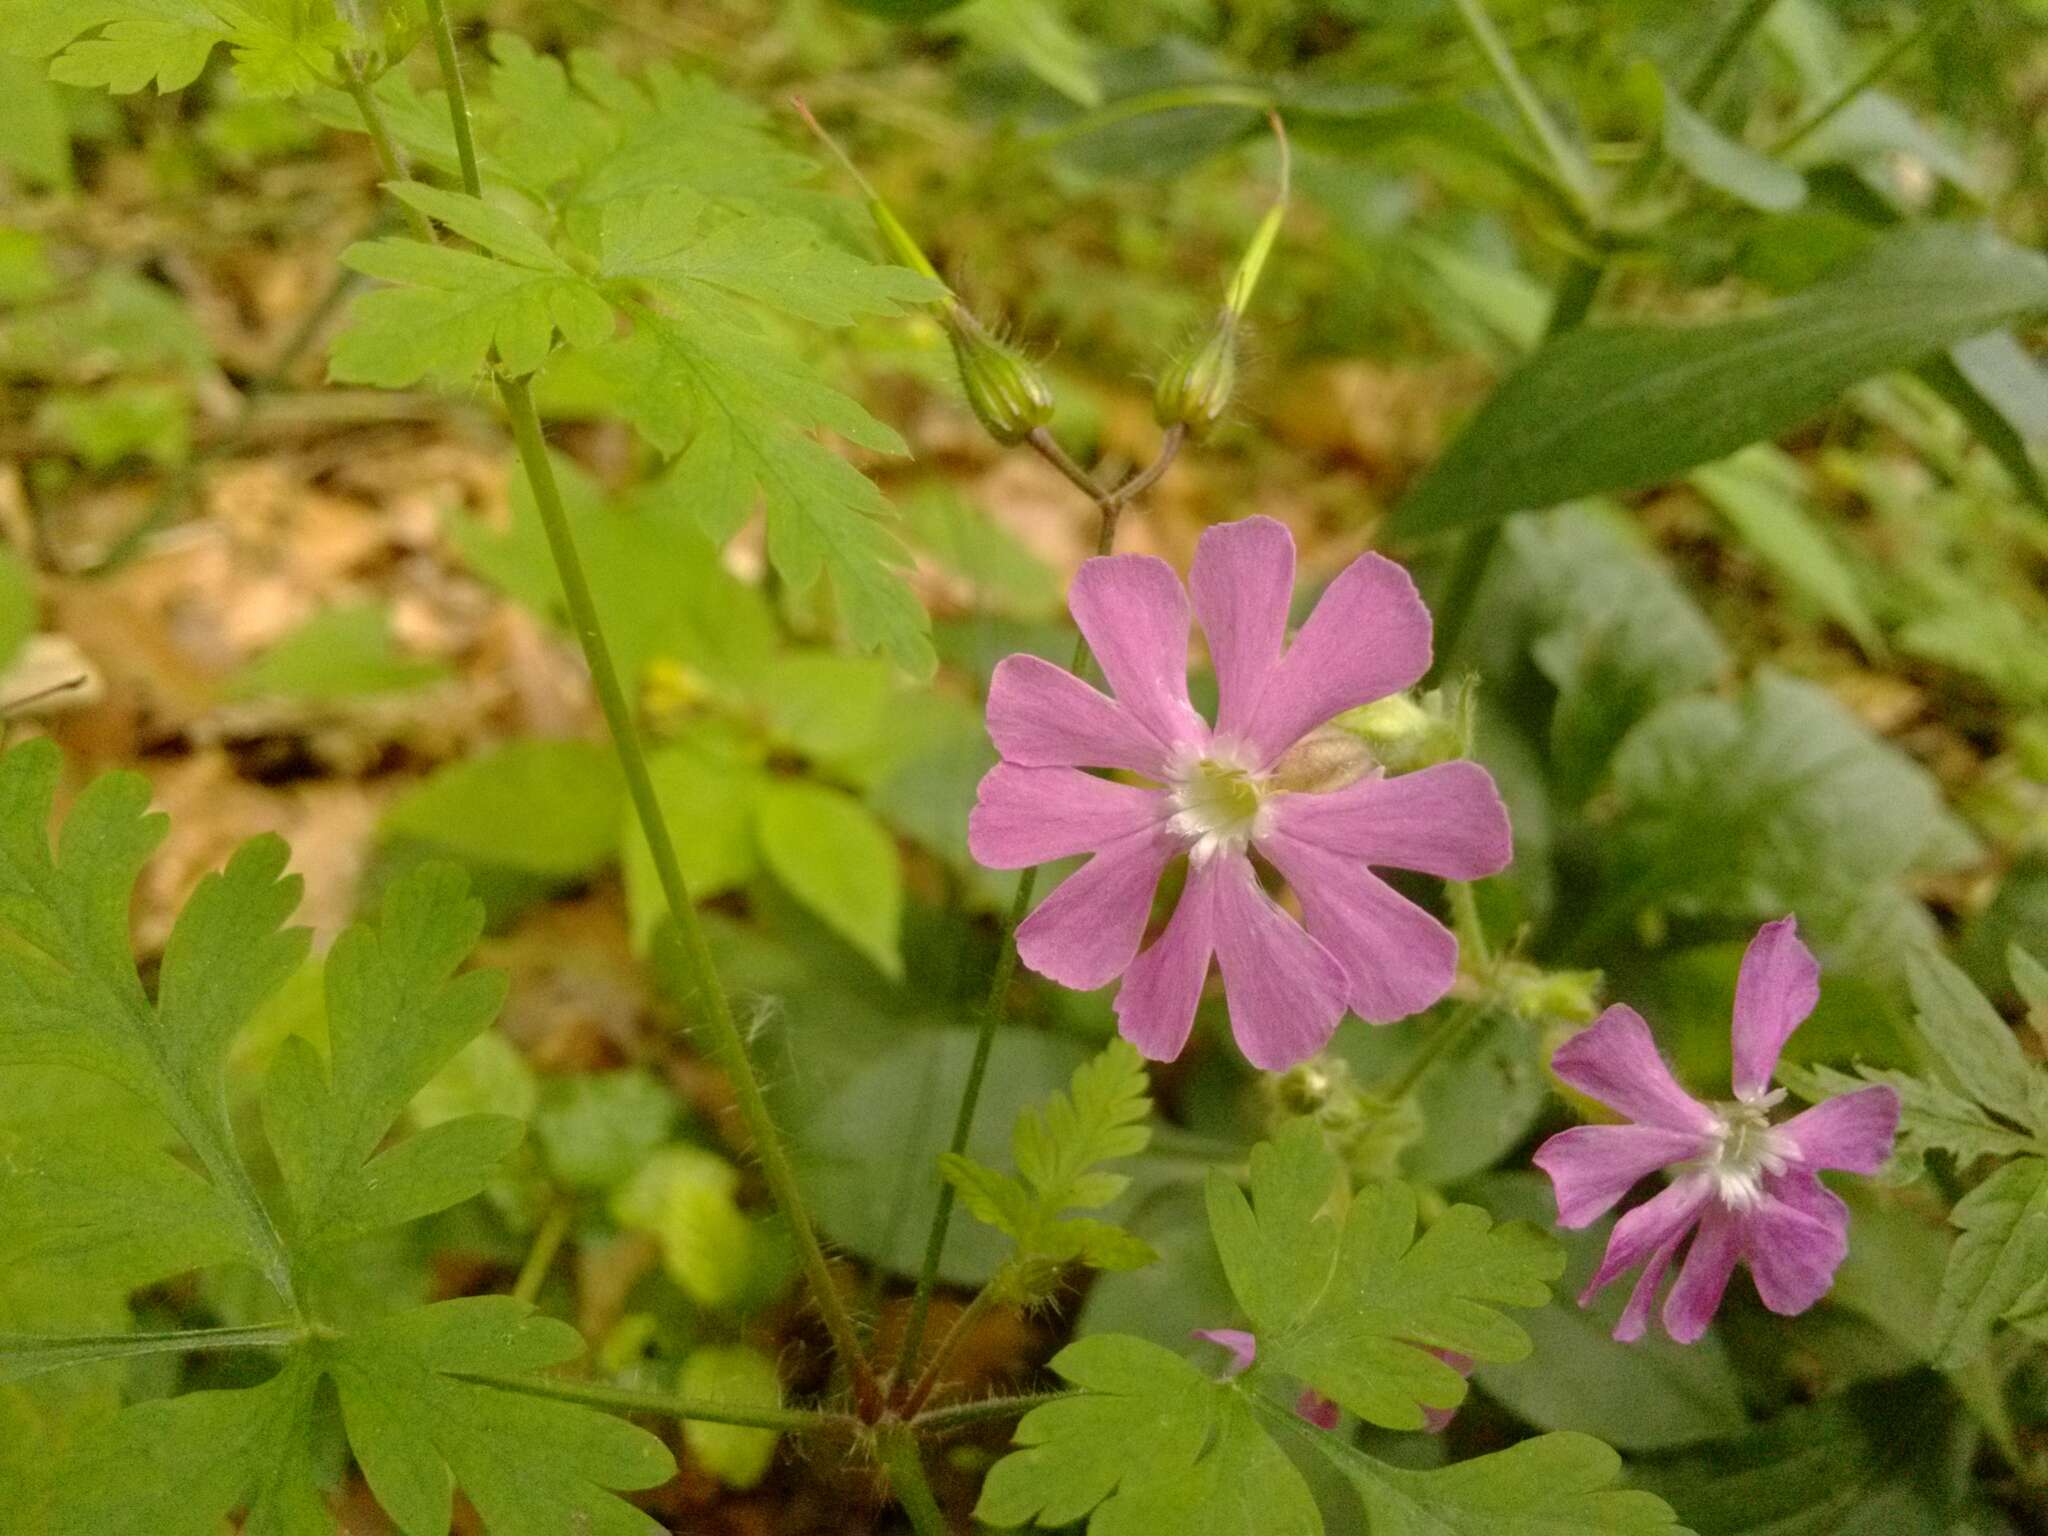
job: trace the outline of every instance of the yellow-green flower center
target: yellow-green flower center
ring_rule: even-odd
[[[1189,841],[1191,858],[1201,863],[1225,850],[1242,848],[1251,839],[1269,789],[1260,777],[1240,765],[1214,758],[1200,758],[1174,776],[1170,792],[1176,813],[1171,824],[1175,833]]]

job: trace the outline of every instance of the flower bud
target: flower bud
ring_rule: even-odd
[[[1221,420],[1232,400],[1237,382],[1237,313],[1226,308],[1204,341],[1171,365],[1159,379],[1155,392],[1155,417],[1162,427],[1182,426],[1192,438],[1201,439]]]
[[[987,432],[1004,446],[1018,443],[1051,418],[1053,403],[1051,390],[1036,367],[1017,349],[995,338],[962,306],[954,302],[942,313],[968,402]]]
[[[1407,694],[1393,695],[1339,715],[1334,725],[1362,741],[1381,765],[1398,774],[1465,756],[1469,748],[1473,699],[1467,687],[1450,701],[1437,689],[1418,698]]]
[[[1298,793],[1327,793],[1347,787],[1380,770],[1380,765],[1370,748],[1357,734],[1335,725],[1324,725],[1304,737],[1286,751],[1274,765],[1268,782],[1271,790]]]

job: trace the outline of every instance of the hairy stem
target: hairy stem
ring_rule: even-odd
[[[916,1434],[904,1424],[893,1424],[882,1428],[878,1448],[892,1488],[916,1536],[950,1536],[950,1528],[932,1490],[924,1468]]]
[[[611,1387],[545,1378],[462,1373],[455,1378],[517,1394],[579,1404],[609,1411],[793,1432],[839,1430],[851,1433],[859,1430],[861,1421],[850,1415],[807,1409],[724,1403],[680,1394]]]
[[[730,1081],[764,1178],[788,1225],[815,1304],[864,1411],[877,1407],[874,1376],[850,1314],[838,1290],[713,959],[652,782],[629,701],[615,665],[564,506],[528,382],[500,372],[496,381],[564,592],[568,609],[679,939],[678,946],[689,997],[685,1000],[709,1032],[711,1052]],[[466,190],[478,196],[481,184],[465,95],[444,0],[427,0]]]
[[[975,1325],[998,1302],[994,1285],[991,1281],[978,1291],[937,1344],[919,1377],[904,1401],[902,1411],[913,1416],[928,1400],[939,1383],[945,1366],[958,1347],[970,1336]]]
[[[714,962],[650,776],[629,701],[617,673],[560,494],[530,390],[525,381],[500,374],[498,385],[598,699],[675,925],[690,1007],[709,1031],[711,1051],[731,1083],[765,1179],[789,1226],[816,1305],[863,1406],[875,1402],[873,1376],[851,1317],[838,1290]]]
[[[409,169],[369,85],[358,66],[351,59],[341,58],[344,88],[355,103],[370,140],[384,181],[401,182],[410,179]],[[432,224],[425,213],[409,204],[399,203],[400,208],[416,238],[431,243],[436,239]]]
[[[1039,872],[1035,866],[1022,872],[1004,925],[1001,946],[981,1014],[975,1048],[957,1112],[949,1150],[954,1156],[964,1155],[970,1139],[995,1035],[1019,964],[1015,932],[1030,910]],[[1034,429],[1025,442],[1091,498],[1100,513],[1096,556],[1108,555],[1113,550],[1123,508],[1157,481],[1177,455],[1184,440],[1184,429],[1177,425],[1164,434],[1153,463],[1108,491],[1070,457],[1046,428]],[[908,1380],[917,1368],[940,1264],[956,1201],[956,1191],[950,1182],[942,1181],[894,1375],[899,1384]],[[1077,637],[1071,669],[1079,675],[1089,656],[1085,637]]]
[[[306,1340],[306,1330],[294,1323],[160,1332],[53,1336],[0,1334],[0,1383],[24,1380],[49,1371],[100,1361],[166,1354],[213,1353],[247,1349],[288,1349]]]
[[[1064,1390],[1040,1393],[988,1398],[973,1402],[953,1404],[923,1411],[911,1419],[912,1426],[924,1434],[936,1434],[980,1423],[1020,1416],[1035,1408],[1076,1394]]]

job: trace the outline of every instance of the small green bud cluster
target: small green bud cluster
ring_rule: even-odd
[[[1397,694],[1342,714],[1332,724],[1364,743],[1378,763],[1389,772],[1402,773],[1469,755],[1474,721],[1475,695],[1469,682],[1448,697],[1441,688],[1420,694]]]
[[[1260,1087],[1273,1125],[1306,1116],[1315,1120],[1330,1146],[1362,1181],[1398,1177],[1402,1155],[1420,1140],[1426,1128],[1423,1113],[1411,1095],[1389,1102],[1362,1088],[1347,1061],[1328,1053],[1313,1057],[1282,1073],[1263,1078]]]

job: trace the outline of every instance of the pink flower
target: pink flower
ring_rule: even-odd
[[[1139,555],[1090,559],[1074,580],[1069,605],[1115,697],[1031,655],[1006,657],[993,675],[987,723],[1002,760],[982,781],[968,831],[973,856],[991,869],[1023,868],[1083,853],[1094,855],[1018,927],[1022,962],[1062,985],[1089,991],[1124,977],[1116,1005],[1122,1034],[1150,1059],[1171,1060],[1183,1050],[1212,957],[1219,961],[1238,1045],[1257,1067],[1284,1070],[1323,1047],[1348,1007],[1374,1023],[1399,1020],[1441,999],[1455,976],[1458,945],[1446,927],[1370,873],[1376,864],[1469,881],[1500,871],[1511,857],[1509,823],[1489,775],[1474,763],[1454,761],[1392,778],[1344,773],[1343,743],[1310,736],[1338,714],[1412,686],[1430,664],[1430,619],[1406,573],[1379,555],[1360,556],[1330,584],[1290,646],[1285,639],[1296,565],[1292,536],[1275,520],[1253,517],[1205,532],[1188,582],[1217,677],[1220,709],[1213,728],[1191,706],[1187,689],[1190,595],[1164,561]],[[1155,889],[1170,862],[1187,858],[1187,885],[1164,932],[1140,954]],[[1263,889],[1250,856],[1255,850],[1292,885],[1305,916],[1299,924]],[[1116,769],[1148,781],[1142,787],[1081,771]]]
[[[1733,1013],[1733,1101],[1709,1106],[1684,1093],[1662,1060],[1644,1019],[1626,1006],[1615,1006],[1554,1053],[1553,1069],[1565,1083],[1630,1118],[1629,1124],[1579,1126],[1549,1138],[1533,1158],[1553,1181],[1561,1226],[1583,1228],[1611,1208],[1643,1177],[1662,1168],[1671,1175],[1667,1188],[1621,1217],[1580,1304],[1639,1264],[1644,1267],[1613,1335],[1627,1342],[1641,1337],[1661,1283],[1688,1235],[1697,1232],[1663,1307],[1663,1326],[1680,1343],[1698,1340],[1714,1317],[1738,1259],[1747,1264],[1766,1307],[1788,1316],[1809,1309],[1829,1288],[1847,1249],[1847,1209],[1815,1176],[1823,1168],[1871,1174],[1889,1157],[1901,1107],[1892,1088],[1877,1086],[1838,1096],[1774,1125],[1768,1113],[1785,1095],[1768,1089],[1781,1049],[1819,1000],[1819,967],[1789,916],[1761,927],[1741,962]]]
[[[1255,1362],[1257,1343],[1254,1333],[1238,1329],[1202,1329],[1194,1331],[1193,1337],[1219,1345],[1229,1352],[1231,1359],[1224,1372],[1224,1379],[1228,1380],[1244,1373]],[[1341,1421],[1341,1407],[1334,1401],[1312,1388],[1303,1388],[1296,1401],[1295,1412],[1304,1421],[1324,1430],[1335,1430]],[[1423,1430],[1432,1434],[1441,1432],[1455,1418],[1456,1408],[1425,1408]],[[1432,1347],[1427,1350],[1462,1375],[1469,1378],[1474,1362],[1464,1355]]]

